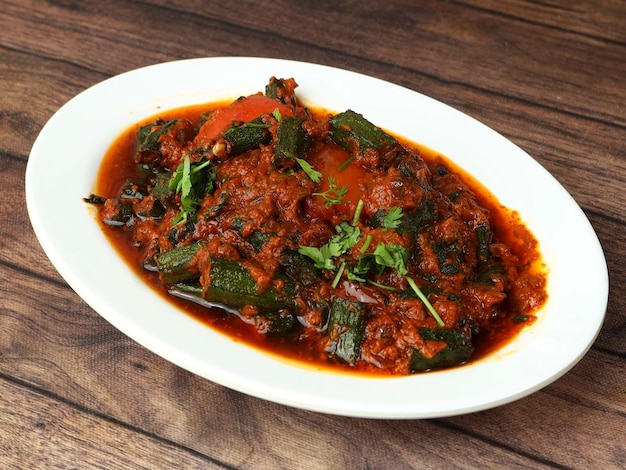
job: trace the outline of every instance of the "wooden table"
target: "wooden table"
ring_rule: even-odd
[[[626,458],[626,195],[626,2],[618,0],[537,2],[506,0],[422,1],[209,2],[177,0],[61,1],[3,0],[0,7],[0,440],[0,468],[335,468],[626,468]],[[393,421],[338,417],[289,408],[238,393],[198,377],[163,360],[112,327],[80,299],[56,272],[38,244],[29,222],[24,199],[24,175],[30,149],[41,127],[62,104],[79,92],[111,76],[149,64],[192,57],[229,55],[274,57],[315,62],[373,75],[437,98],[481,120],[523,148],[555,176],[583,208],[602,242],[610,272],[611,292],[605,324],[591,351],[565,376],[535,394],[508,405],[478,413],[441,419]]]

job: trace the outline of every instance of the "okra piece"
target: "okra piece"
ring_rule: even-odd
[[[441,241],[430,244],[433,250],[437,259],[441,273],[447,275],[453,275],[460,272],[460,265],[462,257],[462,253],[458,241],[456,241],[449,243],[442,241]]]
[[[423,231],[424,227],[434,222],[437,218],[436,208],[434,202],[431,198],[427,198],[420,207],[413,211],[407,211],[402,220],[399,230],[407,232],[416,235]]]
[[[331,304],[328,330],[329,338],[329,346],[328,351],[350,364],[355,364],[360,357],[361,347],[364,337],[365,327],[367,318],[365,309],[362,303],[341,298],[334,298]]]
[[[193,244],[180,246],[166,252],[161,253],[156,256],[156,268],[160,276],[161,280],[164,284],[169,285],[188,280],[194,279],[199,277],[199,273],[196,268],[192,265],[192,261],[204,243],[199,242]]]
[[[401,147],[396,139],[366,119],[361,115],[351,110],[347,110],[330,118],[330,134],[332,139],[339,145],[352,154],[356,154],[363,155],[369,148],[384,155]]]
[[[116,200],[116,211],[103,220],[106,225],[115,226],[131,225],[134,221],[134,217],[135,215],[132,203],[121,199]],[[103,205],[107,202],[107,198],[93,194],[90,194],[87,198],[83,198],[84,202],[94,205]]]
[[[417,209],[404,211],[397,231],[408,233],[414,235],[418,235],[427,225],[436,221],[437,217],[435,204],[431,198],[426,198],[424,202]],[[383,226],[383,220],[389,214],[389,209],[380,209],[370,216],[369,225],[374,228],[379,228]]]
[[[203,296],[203,290],[200,284],[196,281],[188,281],[175,284],[169,290],[170,294],[191,301],[208,308],[220,308],[228,312],[238,316],[247,323],[253,323],[258,333],[272,335],[288,333],[296,325],[297,321],[294,312],[286,309],[270,310],[262,310],[251,318],[241,316],[239,310],[231,305],[217,300],[208,301]],[[225,292],[224,299],[228,296]]]
[[[281,260],[281,266],[282,270],[299,283],[306,286],[318,281],[320,278],[320,272],[314,265],[309,258],[295,251],[288,250],[283,253]]]
[[[269,125],[265,124],[260,116],[249,122],[238,125],[234,125],[227,130],[222,136],[227,145],[227,153],[232,156],[238,155],[260,147],[260,145],[266,145],[270,143],[272,137],[269,131]]]
[[[169,128],[176,124],[179,120],[175,119],[166,122],[161,119],[159,119],[151,123],[140,127],[137,134],[138,148],[138,152],[147,150],[156,151],[160,150],[159,138],[169,130]]]
[[[474,351],[469,334],[458,328],[453,329],[435,328],[420,328],[420,334],[425,341],[434,341],[447,343],[445,347],[430,358],[425,357],[417,348],[413,350],[412,357],[409,366],[410,373],[419,372],[453,366],[466,362]]]
[[[84,202],[94,205],[103,205],[107,200],[107,198],[91,193],[88,197],[84,198],[83,199]]]
[[[281,310],[262,312],[253,317],[253,323],[258,333],[272,335],[277,335],[286,333],[293,329],[297,322],[295,314],[291,311],[282,308]]]
[[[265,95],[270,98],[276,99],[280,101],[285,104],[295,105],[295,97],[293,94],[293,90],[290,90],[288,84],[285,83],[285,80],[272,77],[268,83],[265,88]]]
[[[282,278],[285,287],[281,290],[271,288],[259,293],[257,285],[248,270],[237,261],[218,258],[211,259],[209,276],[211,280],[210,285],[202,289],[199,284],[191,284],[184,282],[199,277],[198,273],[191,273],[186,263],[190,263],[199,248],[198,244],[186,246],[187,250],[179,253],[180,247],[165,253],[173,257],[175,262],[169,264],[161,263],[161,256],[157,258],[157,268],[160,272],[165,271],[168,275],[167,279],[175,279],[175,275],[181,280],[171,283],[173,287],[200,295],[205,301],[227,305],[235,309],[250,305],[265,309],[286,309],[295,308],[294,296],[295,288],[293,281],[286,277]],[[195,253],[192,247],[196,247]]]
[[[255,231],[246,238],[246,239],[253,247],[258,253],[263,246],[271,237],[271,235],[267,233],[259,231]]]
[[[121,198],[117,202],[117,211],[102,221],[107,225],[116,226],[131,225],[134,223],[134,219],[135,215],[133,205],[129,202],[125,202]]]
[[[168,200],[175,192],[169,188],[169,183],[172,175],[168,172],[162,172],[156,174],[153,186],[151,191],[153,196],[160,202],[165,206],[168,202]]]
[[[492,241],[493,235],[492,233],[486,225],[482,224],[476,227],[475,231],[477,239],[478,244],[477,251],[478,259],[481,265],[485,265],[489,261],[490,255],[489,246]]]
[[[277,131],[277,140],[275,144],[275,157],[279,160],[286,157],[291,158],[296,157],[301,158],[311,145],[311,140],[302,125],[303,121],[296,117],[284,117],[281,121]]]
[[[285,283],[281,291],[271,287],[259,293],[257,285],[247,268],[236,261],[217,258],[212,258],[209,277],[211,280],[210,285],[205,288],[203,296],[206,301],[223,303],[232,307],[240,308],[246,305],[251,305],[267,309],[286,309],[295,308],[294,296],[296,288],[292,280],[285,276],[280,279]]]

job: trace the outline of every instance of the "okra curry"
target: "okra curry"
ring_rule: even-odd
[[[295,80],[271,78],[264,91],[226,103],[215,103],[170,111],[133,127],[114,143],[101,165],[96,192],[85,199],[97,207],[102,228],[125,259],[154,287],[193,315],[234,338],[300,361],[370,374],[401,375],[457,366],[481,357],[504,344],[531,322],[546,299],[546,274],[536,240],[514,211],[503,208],[491,194],[446,158],[381,129],[353,109],[336,114],[303,106],[295,93]]]

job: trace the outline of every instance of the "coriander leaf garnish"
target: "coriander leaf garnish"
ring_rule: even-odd
[[[290,152],[283,152],[287,157],[295,159],[305,173],[313,182],[318,183],[320,182],[322,177],[322,173],[316,170],[311,166],[309,162],[301,158],[296,157],[295,155]]]
[[[441,327],[445,326],[445,324],[433,306],[416,284],[412,278],[407,276],[406,278],[409,285],[412,289],[417,295],[424,304],[428,310],[435,319],[439,326]]]
[[[370,271],[377,266],[380,271],[387,267],[394,269],[402,276],[406,277],[406,281],[441,327],[445,325],[438,313],[427,298],[409,275],[406,265],[409,255],[408,250],[399,244],[389,243],[379,243],[373,253],[365,253],[374,238],[368,233],[360,250],[362,254],[356,261],[356,263],[346,274],[349,280],[363,283],[367,282],[381,289],[395,291],[393,287],[384,285],[367,278]],[[328,243],[319,248],[307,246],[301,246],[298,251],[313,260],[316,268],[337,271],[331,285],[334,289],[338,284],[346,268],[347,264],[344,259],[337,270],[334,259],[344,254],[361,240],[361,230],[347,222],[343,222],[336,227],[337,235],[333,236]],[[399,221],[402,215],[399,209],[389,220]]]
[[[369,247],[373,239],[372,235],[370,234],[369,233],[366,237],[364,242],[360,249],[361,253],[365,253]]]
[[[348,189],[345,185],[340,188],[336,185],[334,178],[332,176],[328,176],[329,187],[326,191],[313,193],[314,196],[322,196],[325,200],[325,204],[328,205],[338,204],[342,202],[345,195]]]
[[[335,227],[339,234],[338,236],[333,237],[334,242],[340,245],[341,254],[345,253],[359,241],[361,237],[361,232],[359,228],[351,225],[346,222],[342,222],[341,224]]]
[[[353,160],[354,158],[355,157],[351,156],[348,158],[337,167],[337,171],[339,171],[339,172],[346,168]]]
[[[347,262],[343,261],[340,266],[338,271],[333,280],[331,284],[331,286],[333,289],[337,287],[338,284],[345,269],[346,263]]]
[[[182,210],[171,223],[175,225],[186,221],[188,216],[196,211],[197,207],[204,195],[213,191],[216,176],[215,171],[211,169],[204,171],[212,162],[206,161],[192,164],[189,155],[186,155],[183,160],[172,174],[169,183],[169,189],[180,195]]]
[[[374,267],[375,263],[375,259],[373,254],[369,253],[362,256],[357,260],[357,264],[348,272],[348,278],[362,283],[367,282],[367,275],[372,268]]]
[[[320,182],[322,177],[322,173],[314,169],[306,160],[296,157],[295,158],[305,173],[313,182],[318,183]]]
[[[401,275],[405,276],[408,272],[405,264],[408,258],[408,251],[400,245],[396,244],[386,244],[382,243],[378,245],[373,253],[377,264],[395,269]]]
[[[313,260],[316,268],[320,269],[335,270],[336,266],[333,262],[332,258],[336,258],[344,254],[360,240],[361,234],[360,229],[352,226],[346,222],[344,222],[335,227],[338,233],[331,238],[328,243],[319,248],[307,246],[301,246],[298,251],[302,254]]]
[[[399,207],[392,207],[389,211],[384,217],[382,221],[383,227],[390,229],[394,229],[398,228],[401,224],[401,220],[403,216],[403,210]]]
[[[358,224],[364,205],[364,203],[362,199],[360,199],[357,204],[353,217],[352,221],[352,225],[355,226]]]
[[[372,285],[381,289],[386,290],[392,292],[396,292],[397,290],[396,288],[389,286],[370,280],[368,280],[368,283]]]
[[[280,122],[282,121],[282,115],[279,109],[277,107],[272,113],[272,114],[277,121]]]
[[[314,261],[314,266],[319,269],[335,270],[335,266],[332,261],[332,256],[329,243],[318,248],[310,246],[303,246],[299,247],[298,251],[299,253],[308,257]]]

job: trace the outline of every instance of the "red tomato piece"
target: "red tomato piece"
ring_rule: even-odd
[[[293,111],[291,107],[276,99],[270,98],[259,92],[259,93],[245,97],[240,98],[228,106],[217,110],[213,113],[211,117],[201,128],[193,143],[198,147],[212,143],[217,137],[231,126],[233,122],[248,122],[262,115],[271,113],[277,109],[284,116],[293,116]]]

